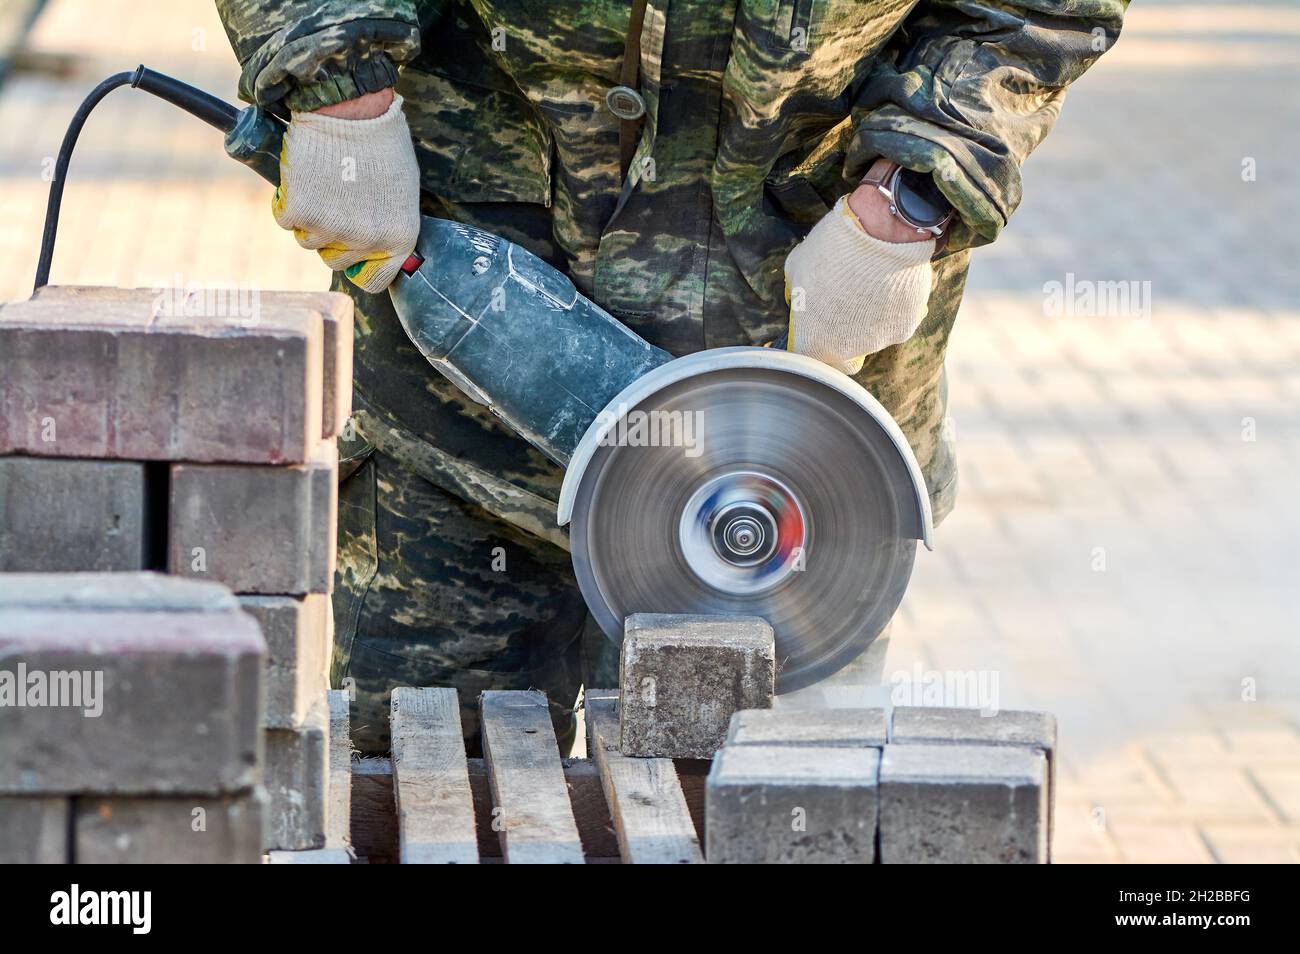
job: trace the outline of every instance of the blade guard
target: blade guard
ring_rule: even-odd
[[[924,478],[907,439],[888,411],[866,390],[846,375],[814,359],[784,351],[758,347],[732,347],[704,351],[673,360],[646,373],[615,396],[587,429],[574,451],[564,476],[558,504],[558,523],[562,526],[569,524],[586,468],[607,434],[617,426],[622,413],[637,407],[662,389],[689,377],[726,369],[750,368],[777,369],[813,380],[839,392],[853,401],[885,432],[898,453],[897,464],[905,470],[914,493],[913,524],[909,529],[909,535],[922,541],[928,550],[933,550],[931,504]]]

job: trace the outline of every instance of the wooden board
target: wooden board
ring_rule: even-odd
[[[508,864],[584,863],[584,856],[545,695],[538,691],[492,691],[485,691],[480,698],[481,735],[493,801],[493,826],[499,833],[503,857]]]
[[[357,857],[371,864],[398,864],[398,839],[390,758],[378,757],[353,761],[352,802],[352,840]],[[570,799],[587,863],[620,863],[618,844],[607,807],[597,766],[589,758],[562,759]],[[482,759],[468,758],[468,769],[478,828],[478,844],[481,864],[499,862],[501,849],[498,835],[491,827],[492,801],[486,767]]]
[[[394,786],[400,848],[399,855],[401,863],[445,864],[450,863],[477,864],[479,860],[474,810],[456,690],[400,687],[393,690],[391,705],[391,739]]]
[[[694,864],[703,862],[699,839],[672,760],[661,758],[634,758],[623,756],[618,747],[619,729],[617,710],[617,692],[588,691],[585,704],[588,747],[599,768],[605,795],[624,863],[655,864]]]

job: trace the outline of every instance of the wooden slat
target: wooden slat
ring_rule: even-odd
[[[391,741],[401,863],[444,864],[451,863],[476,864],[479,860],[476,842],[475,819],[456,691],[452,689],[414,688],[394,688],[391,703]]]
[[[352,789],[352,840],[357,857],[371,864],[394,864],[398,862],[398,838],[390,758],[354,759]],[[562,761],[570,798],[587,863],[620,863],[619,850],[597,766],[588,758],[569,758]],[[491,829],[492,798],[483,759],[468,758],[468,768],[477,821],[480,864],[499,861],[501,849],[498,834]],[[683,776],[678,770],[690,805],[689,776]]]
[[[599,768],[606,799],[615,828],[623,861],[630,864],[694,864],[703,862],[700,844],[673,761],[665,758],[629,758],[620,753],[616,691],[588,690],[585,701],[586,721],[589,749]]]
[[[491,691],[484,692],[480,698],[482,744],[493,798],[493,826],[499,831],[502,853],[507,863],[585,863],[545,694],[538,691]]]

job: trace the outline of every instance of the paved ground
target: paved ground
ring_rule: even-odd
[[[899,676],[981,674],[1003,708],[1039,707],[1059,713],[1063,748],[1057,853],[1061,861],[1300,861],[1300,587],[1300,509],[1292,492],[1300,459],[1300,249],[1293,224],[1300,216],[1300,99],[1300,12],[1294,5],[1137,3],[1117,49],[1072,91],[1058,128],[1025,168],[1025,203],[1000,243],[979,253],[953,345],[951,381],[964,484],[959,508],[938,533],[936,553],[923,555],[895,633],[888,669]],[[266,288],[320,288],[323,268],[273,226],[266,186],[221,156],[215,134],[140,94],[116,91],[87,128],[71,174],[53,280],[124,285],[244,283]],[[0,92],[0,126],[23,131],[0,145],[0,300],[23,297],[29,289],[47,186],[40,176],[78,99],[103,75],[144,61],[230,96],[234,66],[210,3],[199,0],[151,4],[51,0],[29,43],[29,54],[70,70],[63,78],[20,71]],[[1053,308],[1052,282],[1070,290],[1075,309]],[[1137,282],[1127,302],[1119,299],[1116,282]],[[1100,290],[1104,309],[1079,297]]]

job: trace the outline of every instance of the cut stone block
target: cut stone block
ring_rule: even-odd
[[[280,596],[240,596],[241,607],[259,621],[267,646],[266,689],[266,727],[288,729],[300,727],[312,707],[328,689],[328,676],[331,639],[329,631],[330,597],[322,593],[302,597]]]
[[[79,798],[75,804],[75,861],[80,864],[152,864],[185,863],[207,864],[260,863],[267,802],[262,791],[255,789],[245,793],[219,798],[189,797]]]
[[[329,705],[323,696],[312,709],[302,727],[294,730],[266,729],[266,762],[265,783],[270,802],[265,850],[298,850],[325,847],[329,791]]]
[[[68,839],[71,805],[69,798],[38,796],[0,796],[0,864],[64,864],[70,860]]]
[[[741,745],[722,749],[717,755],[706,782],[706,861],[710,863],[839,863],[868,864],[874,861],[879,800],[877,782],[881,753],[875,748],[801,747],[796,751],[787,746]]]
[[[145,495],[144,465],[138,463],[17,456],[0,458],[0,572],[138,571],[144,568],[146,556]]]
[[[346,850],[339,848],[327,848],[301,851],[269,851],[267,862],[271,864],[348,864],[352,863],[352,857]]]
[[[306,462],[322,433],[323,318],[317,309],[272,306],[250,298],[247,315],[186,290],[83,289],[74,293],[43,290],[34,300],[6,305],[0,316],[0,454],[20,452],[43,456],[279,464]]]
[[[352,749],[349,714],[349,696],[347,690],[330,690],[327,697],[330,716],[329,737],[329,781],[326,841],[327,848],[350,849]]]
[[[770,707],[774,691],[775,657],[773,629],[758,617],[636,614],[626,619],[620,666],[620,745],[624,755],[675,758],[711,758],[726,738],[730,717],[739,710]]]
[[[732,717],[725,744],[729,746],[740,745],[764,745],[842,747],[881,747],[886,743],[887,719],[884,709],[856,708],[814,710],[760,709],[737,712]]]
[[[322,438],[336,437],[350,414],[353,346],[353,305],[350,296],[336,292],[278,291],[259,291],[256,298],[257,318],[265,310],[275,314],[302,309],[318,312],[323,320],[322,351]],[[65,286],[45,286],[34,293],[33,300],[49,303],[71,303],[78,307],[91,307],[108,302],[152,310],[166,301],[161,295],[171,296],[173,306],[199,303],[202,290],[170,290],[69,285]],[[245,304],[252,306],[251,294],[245,294]]]
[[[33,605],[50,584],[34,574],[6,577],[0,596],[0,660],[0,793],[182,793],[221,794],[250,788],[258,780],[264,643],[255,621],[236,608],[204,610],[163,608],[205,599],[208,591],[183,586],[157,610],[136,606],[125,590],[144,575],[61,576],[81,595],[82,605]],[[89,608],[97,602],[114,602],[102,589],[113,584],[125,591],[115,598],[124,608]],[[32,584],[26,601],[12,595],[26,580]],[[143,589],[168,589],[165,578],[154,578]]]
[[[1049,855],[1054,832],[1057,723],[1054,714],[1039,711],[1005,710],[986,716],[979,709],[935,707],[898,707],[893,710],[891,742],[899,744],[937,744],[1004,745],[1022,746],[1042,751],[1047,759],[1048,775],[1048,821]]]
[[[880,859],[882,863],[1045,863],[1048,859],[1048,789],[1046,759],[1042,753],[1031,748],[987,745],[889,745],[883,751],[880,775]]]
[[[325,593],[332,589],[335,560],[337,494],[337,452],[332,443],[321,443],[308,465],[273,467],[178,464],[172,466],[168,572],[183,576],[216,580],[243,594],[288,594]]]

